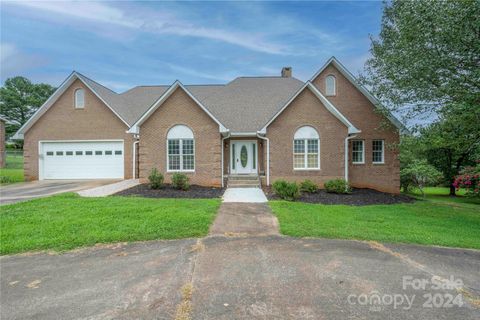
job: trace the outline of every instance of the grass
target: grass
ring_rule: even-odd
[[[468,197],[465,196],[465,190],[463,189],[458,190],[456,193],[457,196],[453,197],[449,196],[449,188],[445,187],[424,187],[425,196],[425,200],[426,199],[433,201],[441,201],[461,203],[467,203],[480,204],[480,199],[476,198]],[[413,189],[409,194],[419,199],[423,199],[421,193],[418,189]]]
[[[192,237],[200,237],[206,235],[220,204],[220,199],[152,199],[129,197],[83,198],[72,193],[68,193],[59,195],[1,207],[0,220],[0,254],[9,254],[35,250],[51,249],[61,251],[83,246],[89,246],[99,243],[105,243],[161,239],[172,239]]]
[[[14,156],[7,153],[6,158],[6,163],[5,168],[0,168],[0,185],[3,185],[11,183],[20,182],[24,181],[23,160],[23,156]]]
[[[470,248],[480,249],[480,208],[478,204],[468,203],[460,201],[449,201],[443,198],[437,201],[437,197],[443,197],[438,189],[433,189],[436,190],[425,199],[409,204],[359,206],[331,205],[323,205],[281,201],[270,202],[273,211],[279,219],[281,232],[286,235],[298,237],[317,237],[351,239],[420,244]]]

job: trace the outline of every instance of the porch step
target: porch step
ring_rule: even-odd
[[[228,187],[235,188],[259,188],[260,186],[260,181],[258,176],[256,175],[230,175],[228,178]]]

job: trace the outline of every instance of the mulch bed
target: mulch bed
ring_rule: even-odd
[[[191,185],[189,190],[186,191],[175,189],[170,185],[166,185],[161,189],[151,189],[148,184],[141,184],[136,186],[122,191],[114,194],[120,196],[134,196],[150,198],[189,198],[193,199],[212,198],[218,198],[222,196],[225,190],[224,188],[218,188],[206,187],[195,185]]]
[[[354,205],[356,206],[373,205],[407,203],[415,202],[415,199],[406,195],[400,194],[393,194],[385,193],[370,189],[353,189],[351,194],[342,194],[328,193],[324,190],[319,190],[314,193],[302,193],[300,197],[297,201],[301,202],[331,205]],[[264,188],[264,192],[269,200],[280,200],[280,197],[274,194],[272,189],[270,187]]]

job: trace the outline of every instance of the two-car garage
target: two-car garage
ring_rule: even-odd
[[[40,141],[39,159],[40,179],[124,179],[124,144],[123,140],[108,141]]]

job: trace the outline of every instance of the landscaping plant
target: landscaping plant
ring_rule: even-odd
[[[312,181],[307,179],[308,180],[304,180],[300,185],[300,190],[301,192],[314,193],[316,192],[318,188],[316,184]]]
[[[427,186],[432,186],[439,182],[442,177],[442,173],[429,164],[424,160],[415,160],[412,164],[405,168],[401,169],[400,176],[401,174],[401,182],[404,188],[404,191],[408,191],[408,188],[413,187],[418,188],[423,196],[424,196],[423,188]]]
[[[188,176],[182,173],[174,173],[172,176],[172,183],[173,187],[177,189],[186,191],[187,190],[190,188],[189,180]]]
[[[276,195],[285,200],[291,201],[295,201],[300,195],[300,191],[298,186],[295,182],[291,182],[291,183],[284,180],[278,180],[273,183],[272,188]]]
[[[155,189],[159,189],[163,187],[164,177],[156,168],[153,168],[150,173],[149,177],[148,177],[150,184],[150,188]]]
[[[456,189],[465,188],[467,196],[480,197],[480,163],[473,167],[466,167],[463,171],[462,169],[461,175],[457,176],[453,184]]]
[[[330,193],[346,194],[351,193],[351,188],[347,181],[343,179],[335,179],[327,181],[324,184],[325,190]]]

